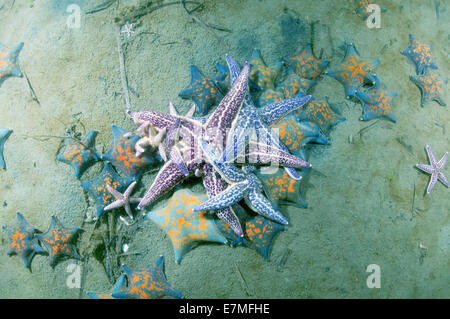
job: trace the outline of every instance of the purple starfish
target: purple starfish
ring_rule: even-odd
[[[416,167],[425,172],[432,175],[429,184],[427,188],[427,193],[429,194],[435,185],[438,179],[447,187],[450,187],[450,185],[443,172],[442,171],[443,167],[445,166],[448,155],[448,152],[445,153],[439,162],[437,162],[429,146],[427,144],[426,149],[429,159],[431,165],[417,164]]]

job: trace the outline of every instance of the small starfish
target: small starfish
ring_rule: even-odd
[[[131,194],[136,184],[136,181],[135,181],[129,185],[127,189],[123,194],[119,192],[113,188],[109,185],[106,186],[108,191],[115,197],[116,201],[115,201],[104,208],[105,211],[108,211],[117,208],[123,207],[130,218],[133,219],[133,215],[131,211],[130,204],[137,203],[138,203],[143,199],[141,198],[134,198],[130,197]]]
[[[14,226],[8,227],[3,225],[3,229],[7,232],[9,238],[10,246],[10,251],[6,254],[11,255],[15,254],[22,258],[24,262],[25,267],[31,271],[31,264],[32,260],[36,253],[45,253],[45,251],[39,244],[35,228],[29,224],[21,214],[17,211],[17,216],[18,222]]]
[[[160,161],[156,158],[147,152],[136,155],[135,148],[136,145],[141,138],[139,135],[130,135],[123,129],[112,124],[112,145],[108,152],[102,155],[102,159],[109,161],[127,177],[139,178],[147,167],[148,167]]]
[[[439,162],[437,162],[429,146],[427,144],[426,149],[430,163],[430,165],[422,164],[417,164],[416,167],[425,172],[432,175],[429,184],[427,188],[427,193],[429,194],[439,179],[446,187],[450,187],[450,184],[443,173],[443,169],[445,165],[448,156],[448,152],[445,153]]]
[[[15,46],[14,48],[10,49],[0,43],[0,86],[8,77],[13,76],[21,77],[22,75],[18,61],[18,56],[23,47],[24,43],[22,42]]]
[[[64,163],[69,164],[75,169],[75,174],[76,178],[80,178],[80,177],[87,167],[91,165],[95,161],[99,160],[101,157],[96,152],[94,148],[95,140],[98,132],[91,129],[87,134],[81,141],[77,141],[73,139],[69,134],[65,141],[65,146],[62,152],[56,156],[56,159]]]
[[[216,85],[215,80],[210,78],[205,77],[201,72],[196,66],[192,65],[191,68],[191,81],[188,87],[178,94],[182,99],[189,99],[193,100],[197,107],[197,116],[203,116],[207,114],[212,106],[218,105],[224,96],[221,91]]]
[[[122,274],[116,282],[110,291],[103,293],[99,293],[87,292],[87,295],[94,299],[116,299],[111,295],[116,294],[122,292],[126,290],[126,275]]]
[[[393,122],[397,122],[395,117],[391,110],[392,108],[392,103],[394,99],[398,94],[381,87],[378,77],[374,76],[375,78],[375,85],[369,89],[364,92],[356,91],[356,95],[361,102],[363,106],[363,114],[360,119],[365,121],[370,120],[376,118],[382,118]]]
[[[287,78],[280,84],[280,89],[283,91],[285,99],[290,99],[295,97],[304,96],[308,94],[311,90],[313,86],[317,83],[317,79],[308,80],[307,78],[303,78],[297,75],[294,71],[290,66],[289,71]]]
[[[313,79],[317,78],[322,72],[329,64],[328,60],[323,62],[316,58],[313,54],[311,44],[307,43],[305,47],[301,52],[287,60],[288,65],[293,69],[296,74],[302,78]]]
[[[288,222],[280,212],[273,207],[268,199],[262,194],[263,188],[262,184],[253,172],[257,169],[253,166],[244,166],[244,171],[239,170],[233,165],[222,161],[221,157],[216,154],[212,147],[203,140],[201,140],[201,146],[204,153],[210,163],[221,176],[230,186],[216,196],[211,198],[204,203],[194,208],[195,211],[212,210],[222,209],[231,206],[244,198],[250,207],[258,214],[287,226]]]
[[[36,236],[44,246],[47,250],[49,254],[49,258],[50,266],[54,267],[58,257],[61,256],[68,256],[76,259],[80,259],[80,257],[76,251],[75,245],[71,243],[80,229],[78,228],[65,228],[59,221],[55,216],[51,216],[51,222],[49,228],[47,232],[43,234],[37,234]]]
[[[151,270],[133,270],[122,264],[122,268],[128,278],[130,287],[127,290],[119,292],[115,292],[110,295],[114,298],[123,299],[179,299],[183,298],[182,295],[168,284],[163,270],[164,258],[160,256]]]
[[[123,27],[121,31],[121,32],[126,34],[127,36],[128,37],[129,37],[136,32],[132,30],[133,26],[133,24],[129,24],[128,21]]]
[[[370,62],[365,62],[360,59],[360,57],[353,44],[348,44],[346,54],[342,64],[327,71],[327,74],[342,83],[345,89],[345,93],[347,98],[353,97],[357,89],[365,83],[375,84],[375,79],[370,71],[378,65],[378,60]]]
[[[274,239],[279,232],[285,230],[285,226],[279,224],[263,217],[259,215],[251,215],[243,208],[237,204],[233,206],[233,210],[241,221],[243,225],[244,237],[237,236],[227,224],[221,220],[217,220],[216,223],[219,229],[230,242],[232,246],[242,246],[253,249],[267,260],[269,256],[270,249]]]
[[[372,4],[374,4],[373,0],[354,0],[355,3],[356,1],[357,6],[357,10],[356,8],[355,13],[365,20],[370,16],[370,14],[367,10],[369,5]]]
[[[329,131],[331,127],[337,124],[346,120],[345,118],[335,113],[331,107],[327,99],[325,100],[312,100],[307,103],[305,107],[301,109],[293,111],[293,113],[299,121],[311,121],[317,124],[322,132],[325,133]]]
[[[0,128],[0,168],[6,170],[6,164],[5,162],[3,153],[4,149],[4,145],[6,141],[13,132],[13,130],[4,128]]]
[[[279,62],[271,66],[267,66],[261,55],[260,50],[254,49],[251,60],[251,72],[249,78],[250,82],[251,81],[255,84],[258,91],[263,91],[269,88],[275,88],[275,82],[282,68],[282,64],[283,63]]]
[[[152,125],[150,121],[143,120],[130,116],[138,127],[136,131],[136,135],[140,137],[135,143],[134,147],[136,152],[135,156],[139,158],[146,152],[146,148],[150,146],[152,148],[158,148],[161,157],[165,157],[165,154],[162,142],[165,136],[167,128],[163,128],[155,133],[156,129]],[[133,133],[129,132],[123,135],[124,139],[133,136]],[[127,109],[127,116],[133,113]]]
[[[431,52],[431,45],[427,45],[420,42],[416,40],[412,34],[410,34],[410,40],[409,47],[403,51],[401,53],[409,58],[415,65],[417,74],[424,74],[428,68],[434,69],[438,69],[437,65],[433,62]]]
[[[278,102],[281,102],[286,99],[282,90],[278,88],[276,89],[269,88],[260,93],[257,98],[257,102],[260,107],[264,107]]]
[[[227,66],[220,63],[216,63],[216,69],[218,70],[219,74],[214,79],[214,81],[217,87],[223,92],[228,92],[231,86],[230,85],[229,71]]]
[[[442,95],[443,87],[443,81],[431,74],[427,75],[410,76],[411,81],[417,85],[420,88],[422,96],[421,102],[422,106],[433,100],[437,102],[443,106],[447,106],[443,99]]]
[[[102,171],[98,177],[88,182],[81,183],[82,188],[86,190],[94,199],[96,203],[97,207],[97,217],[100,218],[105,212],[105,208],[114,201],[114,197],[108,190],[108,186],[110,186],[117,191],[120,192],[124,191],[135,179],[129,177],[125,178],[120,177],[114,170],[111,164],[107,163]]]
[[[207,196],[203,194],[198,195],[187,189],[180,189],[173,194],[166,207],[161,210],[152,211],[147,214],[148,217],[162,228],[170,237],[174,248],[175,260],[178,264],[182,259],[184,255],[202,241],[215,242],[225,244],[227,241],[218,231],[215,226],[212,215],[205,211],[198,212],[193,210],[193,207],[200,204],[206,200]]]

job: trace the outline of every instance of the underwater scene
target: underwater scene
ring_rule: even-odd
[[[450,122],[448,78],[450,67],[450,1],[443,0],[93,0],[0,0],[0,263],[0,299],[42,298],[47,299],[160,299],[450,298],[450,163],[446,163],[450,146]]]

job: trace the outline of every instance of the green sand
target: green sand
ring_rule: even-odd
[[[181,5],[169,6],[144,17],[131,38],[122,38],[129,84],[140,96],[130,95],[134,110],[152,109],[167,112],[171,100],[181,113],[188,110],[191,102],[178,99],[178,94],[190,81],[189,65],[194,63],[208,76],[216,75],[215,62],[224,62],[224,54],[229,53],[241,63],[249,58],[254,47],[258,47],[269,64],[296,53],[311,38],[307,23],[319,20],[330,27],[333,53],[330,66],[340,63],[344,53],[340,48],[345,41],[354,43],[363,58],[382,58],[376,72],[384,86],[399,94],[392,109],[399,122],[394,124],[381,120],[360,137],[358,132],[375,121],[360,122],[361,106],[345,100],[343,86],[333,79],[324,75],[312,93],[319,98],[327,95],[347,119],[330,133],[330,146],[311,146],[309,160],[315,168],[302,186],[309,208],[281,207],[282,212],[290,221],[290,226],[275,239],[268,262],[251,249],[211,244],[200,245],[187,254],[179,265],[174,262],[174,254],[170,240],[160,228],[146,219],[129,242],[130,250],[141,254],[121,258],[130,268],[150,268],[160,254],[165,256],[165,271],[169,282],[187,298],[442,298],[450,296],[449,254],[450,250],[449,191],[439,182],[430,195],[423,196],[430,177],[414,169],[415,163],[428,163],[424,148],[428,143],[439,159],[449,149],[450,109],[431,102],[423,108],[420,104],[420,91],[408,78],[415,73],[414,65],[399,52],[407,47],[410,32],[419,40],[433,45],[433,56],[440,69],[432,72],[446,79],[450,69],[450,7],[447,1],[378,1],[383,8],[381,29],[369,29],[363,20],[355,14],[352,1],[300,1],[291,0],[250,1],[206,1],[203,12],[197,14],[202,20],[232,29],[232,33],[205,30],[199,23],[191,23]],[[64,135],[64,127],[74,123],[73,115],[82,112],[79,117],[87,130],[99,130],[96,147],[99,153],[110,148],[112,123],[131,131],[135,125],[125,116],[113,19],[117,13],[116,5],[98,13],[82,16],[80,29],[67,29],[65,8],[71,3],[79,3],[84,11],[94,7],[86,1],[48,1],[30,3],[6,1],[0,12],[0,42],[11,47],[22,41],[26,44],[20,55],[20,65],[27,74],[39,100],[40,106],[31,98],[25,78],[9,78],[0,89],[0,126],[15,129],[4,148],[8,169],[0,173],[0,226],[14,224],[16,211],[22,212],[29,222],[42,231],[46,232],[52,215],[56,215],[65,226],[82,226],[86,209],[84,195],[71,167],[55,160],[60,139],[37,140],[24,137],[31,135]],[[6,298],[78,298],[80,290],[66,287],[67,267],[77,261],[67,259],[50,268],[47,256],[36,256],[32,264],[33,274],[24,268],[21,258],[7,256],[8,240],[5,233],[0,233],[0,296]],[[102,292],[111,287],[102,265],[93,257],[83,266],[86,274],[82,296],[88,291]],[[381,289],[369,289],[366,284],[368,264],[378,264],[381,268]],[[138,184],[135,196],[143,195],[155,175],[149,174]],[[81,181],[89,180],[98,175],[103,165],[97,163],[82,176]],[[85,223],[80,248],[85,251],[93,224]],[[398,137],[412,147],[412,154],[396,141]],[[280,272],[279,265],[288,248],[291,252]],[[443,98],[450,104],[450,97],[446,86]],[[93,202],[89,201],[88,213],[96,211]],[[121,1],[120,7],[133,4],[138,1]],[[245,279],[247,287],[243,286],[236,265]],[[446,165],[445,174],[450,178],[450,166]],[[438,18],[434,3],[440,3]],[[413,209],[413,186],[416,190]],[[419,248],[420,243],[429,249]]]

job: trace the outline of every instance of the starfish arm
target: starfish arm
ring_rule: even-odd
[[[426,147],[426,151],[428,155],[430,162],[431,165],[434,166],[435,166],[437,162],[434,155],[431,150],[430,146],[428,144]]]
[[[124,208],[128,216],[132,219],[133,219],[133,215],[131,210],[129,202],[127,202],[126,204],[125,202]]]
[[[448,157],[448,152],[446,152],[441,159],[437,164],[438,165],[436,165],[438,169],[442,169],[445,165]]]
[[[427,188],[427,193],[429,194],[434,187],[438,179],[438,173],[433,173],[431,176],[429,184]]]
[[[449,182],[445,176],[442,172],[439,172],[438,174],[438,178],[446,187],[450,187],[450,186]]]
[[[108,211],[114,209],[119,208],[123,206],[124,206],[124,202],[122,200],[118,200],[116,201],[115,201],[104,208],[105,211]]]
[[[247,202],[252,209],[259,214],[270,219],[285,225],[289,224],[285,218],[279,211],[274,208],[268,199],[264,197],[261,193],[254,189],[249,192],[249,193],[246,199]]]
[[[186,114],[185,117],[193,117],[195,113],[196,109],[196,105],[194,104],[193,104]]]
[[[238,183],[228,187],[225,191],[210,199],[193,209],[197,211],[216,210],[225,208],[234,204],[241,200],[244,197],[245,193],[248,189],[248,183]]]
[[[129,202],[133,204],[138,203],[143,199],[141,198],[133,198],[135,197],[131,198],[130,197]]]
[[[238,77],[240,72],[240,68],[237,62],[231,57],[227,54],[226,55],[226,59],[230,74],[230,79],[231,85],[234,85]]]
[[[119,200],[123,200],[124,199],[124,195],[123,195],[115,189],[109,185],[106,185],[107,189],[115,198]]]
[[[309,102],[312,96],[308,95],[303,97],[284,100],[282,101],[267,105],[261,110],[262,117],[267,125],[270,125],[274,123],[282,117],[286,115],[292,111],[297,109]]]
[[[141,209],[145,206],[150,204],[165,193],[171,189],[176,185],[185,177],[181,171],[177,168],[176,164],[169,160],[165,164],[161,169],[150,187],[139,204],[137,209]]]
[[[417,164],[416,167],[425,172],[431,174],[433,174],[434,170],[432,166],[424,164]]]
[[[131,183],[125,192],[122,196],[124,197],[122,198],[129,198],[137,182],[135,181]]]
[[[189,172],[186,165],[183,160],[181,153],[178,148],[174,146],[174,147],[171,148],[170,153],[170,159],[174,162],[178,169],[182,172],[184,176],[188,176],[189,174]]]
[[[135,121],[147,121],[156,128],[160,130],[164,128],[171,127],[176,121],[176,117],[171,115],[155,111],[143,111],[137,112],[127,111],[127,115]]]

